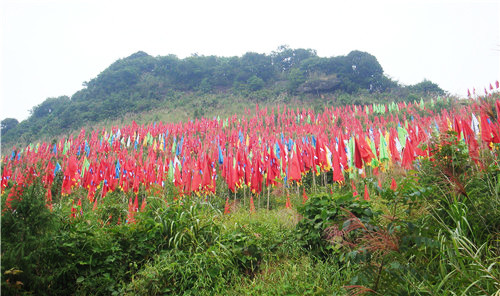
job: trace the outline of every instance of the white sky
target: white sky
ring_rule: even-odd
[[[48,98],[63,95],[70,96],[82,87],[82,83],[95,77],[113,62],[141,50],[153,56],[175,54],[181,58],[197,53],[201,55],[239,56],[249,51],[269,54],[280,45],[286,44],[293,48],[315,48],[320,56],[345,55],[356,49],[371,53],[376,57],[387,75],[406,85],[429,79],[451,93],[465,96],[468,88],[475,87],[479,94],[484,94],[484,88],[500,79],[500,1],[313,1],[215,1],[206,1],[50,0],[3,0],[0,8],[1,26],[0,85],[1,93],[0,118],[13,117],[22,120],[29,116],[28,110]]]

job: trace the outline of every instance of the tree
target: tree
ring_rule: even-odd
[[[414,85],[410,86],[410,90],[428,95],[433,95],[431,94],[438,95],[445,95],[445,91],[438,86],[439,85],[429,80],[425,79],[423,81]]]
[[[211,83],[209,78],[207,77],[206,77],[202,79],[199,86],[199,90],[203,93],[207,93],[211,92],[213,88],[212,83]]]
[[[4,134],[8,132],[10,130],[16,127],[19,123],[19,122],[17,119],[13,118],[6,118],[2,120],[0,124],[1,128],[1,133]]]
[[[355,50],[350,52],[347,57],[351,62],[353,67],[353,71],[358,72],[361,76],[366,77],[376,74],[382,74],[383,70],[381,66],[378,62],[374,55],[364,52]]]
[[[372,89],[378,78],[380,78],[383,73],[383,69],[374,56],[368,53],[359,51],[352,51],[347,55],[347,59],[350,63],[351,69],[346,70],[350,72],[349,76],[348,74],[349,79],[360,87],[367,89]]]
[[[253,52],[248,52],[243,55],[240,59],[241,70],[252,74],[257,76],[263,80],[268,81],[273,78],[274,74],[274,69],[272,64],[271,57],[266,55]]]
[[[253,75],[248,79],[247,84],[248,88],[252,91],[256,91],[262,89],[264,86],[264,81],[260,78],[255,75]]]
[[[298,68],[293,68],[290,72],[288,76],[288,89],[291,93],[295,93],[297,89],[300,85],[306,81],[306,76],[304,72]]]
[[[68,96],[59,96],[61,97],[53,98],[47,98],[45,101],[38,105],[32,108],[31,112],[31,116],[35,119],[45,117],[53,113],[58,113],[67,106],[70,102],[70,100]]]
[[[285,73],[290,71],[294,67],[299,66],[302,61],[312,57],[316,57],[317,55],[316,51],[311,49],[292,49],[286,45],[282,45],[278,47],[277,51],[273,51],[271,55],[273,63],[277,68],[278,72]]]

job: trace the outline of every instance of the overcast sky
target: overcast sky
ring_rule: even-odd
[[[95,77],[113,62],[140,50],[154,56],[174,54],[181,58],[197,53],[201,55],[239,56],[249,51],[269,54],[280,45],[286,44],[293,48],[309,48],[317,50],[318,55],[326,57],[344,55],[353,50],[362,50],[374,55],[382,66],[386,75],[406,85],[429,79],[451,93],[465,96],[468,88],[475,88],[482,94],[486,86],[500,79],[500,1],[300,1],[205,1],[161,1],[27,0],[3,0],[1,5],[1,74],[0,85],[1,93],[0,118],[13,117],[22,120],[29,116],[29,109],[48,98],[63,95],[70,96],[82,87],[82,83]]]

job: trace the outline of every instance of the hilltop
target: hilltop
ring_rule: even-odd
[[[199,56],[193,55],[182,59],[172,55],[154,57],[141,51],[116,61],[94,78],[83,84],[83,88],[72,95],[49,98],[32,108],[30,117],[19,123],[16,119],[8,118],[2,120],[2,139],[4,147],[39,140],[50,140],[86,126],[92,128],[117,122],[178,121],[195,118],[228,114],[241,114],[245,108],[250,108],[257,104],[264,105],[287,104],[293,106],[305,106],[317,109],[332,105],[358,104],[393,101],[411,101],[423,96],[445,94],[439,86],[429,81],[410,86],[403,86],[386,76],[376,57],[368,53],[355,50],[345,56],[319,57],[314,49],[293,49],[286,46],[281,46],[270,54],[248,52],[240,57]]]

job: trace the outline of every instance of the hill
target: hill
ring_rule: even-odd
[[[66,96],[51,98],[32,108],[30,117],[19,123],[16,119],[8,118],[2,120],[2,140],[5,147],[18,143],[27,143],[40,139],[49,140],[54,137],[88,126],[128,119],[140,122],[142,117],[152,120],[178,121],[197,117],[241,113],[245,108],[257,104],[270,104],[283,103],[321,107],[334,104],[358,104],[375,102],[413,100],[420,96],[445,93],[437,85],[427,80],[416,85],[405,87],[385,76],[382,67],[373,55],[360,51],[352,51],[347,56],[319,57],[314,49],[292,49],[286,46],[281,46],[270,54],[248,52],[240,57],[201,56],[195,55],[181,59],[173,55],[153,57],[141,51],[115,62],[93,79],[83,83],[84,87],[70,97]]]

